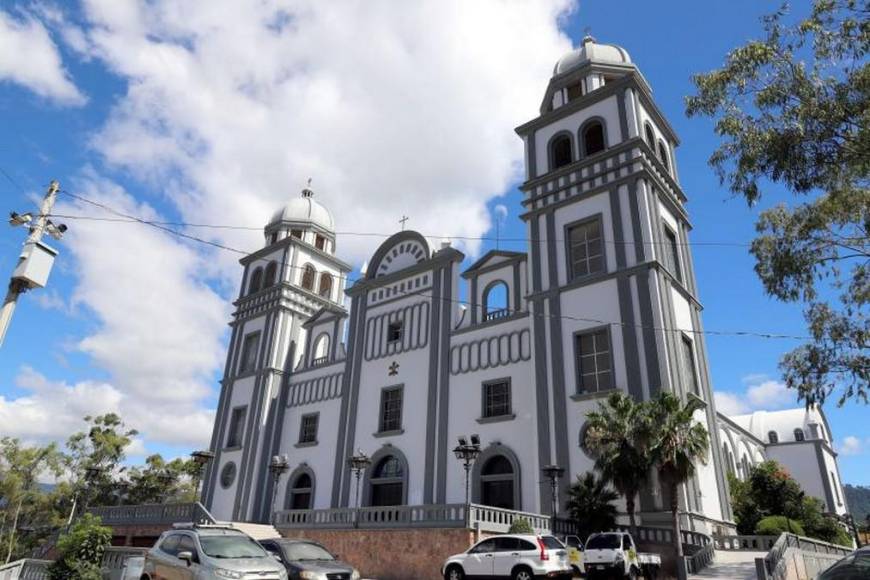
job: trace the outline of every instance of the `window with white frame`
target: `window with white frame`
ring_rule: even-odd
[[[578,393],[590,393],[612,389],[614,385],[609,329],[603,328],[597,330],[576,334],[575,339],[575,348],[578,370]]]
[[[605,267],[601,223],[600,218],[595,218],[568,227],[569,278],[573,279],[604,271]]]
[[[310,414],[306,414],[301,417],[299,440],[299,444],[315,443],[317,439],[317,434],[319,418],[319,413],[312,413]]]
[[[490,381],[483,384],[483,403],[482,416],[485,418],[508,416],[512,413],[511,386],[509,379],[502,379],[494,381]]]
[[[253,372],[256,368],[256,362],[258,351],[260,336],[260,332],[254,332],[245,336],[243,341],[240,361],[239,366],[239,373]]]
[[[403,390],[401,386],[386,388],[382,390],[380,411],[379,432],[389,432],[402,430],[402,414]]]
[[[689,392],[700,396],[699,390],[693,341],[688,337],[683,334],[681,343],[683,354],[682,358],[683,374],[684,383]]]

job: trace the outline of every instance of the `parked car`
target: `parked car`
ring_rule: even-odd
[[[818,576],[818,580],[865,580],[870,578],[870,547],[863,547],[853,552],[842,559],[836,562]]]
[[[641,575],[648,580],[654,580],[658,575],[661,565],[661,558],[658,554],[638,552],[633,537],[628,532],[607,532],[590,535],[586,542],[583,559],[586,577],[590,580],[603,577],[616,577],[634,580]]]
[[[360,574],[353,566],[340,560],[322,545],[312,541],[283,538],[260,540],[261,545],[285,567],[290,580],[360,580]]]
[[[576,576],[583,573],[582,558],[584,547],[582,542],[578,536],[574,535],[569,535],[562,538],[560,538],[565,545],[569,556],[569,562]]]
[[[142,580],[229,580],[255,577],[259,580],[287,580],[287,573],[282,565],[266,552],[261,545],[244,533],[230,526],[212,525],[176,524],[174,529],[163,533],[145,558]]]
[[[550,536],[508,534],[487,538],[477,543],[465,552],[449,557],[441,568],[445,580],[462,580],[466,578],[511,578],[515,580],[531,580],[542,577],[551,578],[570,579],[573,575],[566,548],[557,538]]]
[[[145,556],[128,556],[125,561],[121,571],[120,580],[141,580],[143,573]]]

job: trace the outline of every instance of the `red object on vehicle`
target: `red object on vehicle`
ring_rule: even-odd
[[[549,561],[549,555],[547,552],[546,547],[541,537],[537,537],[537,542],[540,549],[540,557],[541,561]]]

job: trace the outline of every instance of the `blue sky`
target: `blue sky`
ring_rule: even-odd
[[[0,189],[5,209],[27,211],[52,177],[61,180],[63,188],[130,213],[174,221],[260,226],[282,199],[295,195],[310,175],[321,201],[336,210],[339,231],[390,233],[404,213],[410,226],[432,235],[493,236],[494,206],[504,204],[509,212],[500,229],[503,238],[523,238],[517,182],[520,153],[512,128],[534,116],[553,62],[588,30],[600,41],[625,46],[653,88],[654,97],[682,139],[676,158],[694,229],[691,241],[749,243],[758,211],[789,196],[775,190],[752,210],[722,188],[705,162],[717,143],[707,120],[685,118],[682,98],[692,90],[689,75],[718,66],[729,49],[761,33],[758,18],[779,3],[753,1],[664,3],[587,1],[573,8],[563,0],[504,7],[403,8],[399,15],[378,2],[364,14],[319,14],[317,3],[276,8],[255,22],[214,4],[194,18],[169,0],[135,10],[120,9],[127,3],[91,0],[81,5],[17,2],[0,5],[0,33],[33,42],[10,63],[0,57],[0,165]],[[34,440],[66,437],[88,410],[118,410],[143,433],[132,453],[182,454],[206,442],[222,364],[227,322],[239,272],[235,255],[179,240],[142,226],[69,219],[70,235],[53,245],[61,250],[48,289],[31,292],[21,302],[0,355],[0,432]],[[804,334],[800,305],[780,303],[765,297],[746,246],[697,246],[693,248],[706,329]],[[708,335],[714,385],[735,407],[777,409],[797,404],[778,381],[777,361],[796,341]],[[870,432],[865,425],[866,407],[853,402],[840,409],[830,402],[825,408],[838,445],[843,481],[870,485]],[[376,246],[378,237],[339,235],[339,252],[358,267]],[[257,232],[190,229],[186,231],[241,249],[257,247]],[[0,273],[10,272],[25,232],[0,227]],[[102,217],[108,215],[62,194],[57,212]],[[426,156],[410,155],[404,139],[415,134]],[[464,246],[470,262],[494,244]],[[522,242],[502,242],[501,248],[524,250]]]

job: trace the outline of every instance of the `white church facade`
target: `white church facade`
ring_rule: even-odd
[[[525,146],[524,220],[529,241],[528,253],[493,250],[462,271],[463,254],[446,243],[435,249],[418,233],[404,230],[387,239],[369,260],[365,276],[349,283],[350,265],[338,258],[334,219],[308,189],[274,215],[265,229],[265,246],[241,260],[244,273],[231,325],[232,331],[212,442],[216,456],[205,475],[204,504],[218,519],[268,521],[271,510],[461,503],[465,500],[465,473],[452,452],[459,436],[479,435],[483,449],[471,472],[471,502],[536,513],[550,512],[550,490],[541,470],[552,463],[566,469],[559,488],[562,500],[575,475],[593,469],[593,461],[578,446],[587,413],[615,389],[645,401],[663,389],[702,400],[706,407],[697,417],[711,432],[710,458],[680,491],[680,504],[690,525],[702,531],[734,527],[725,472],[736,471],[743,444],[750,463],[769,454],[750,424],[718,418],[715,410],[699,300],[688,239],[690,224],[676,166],[677,137],[653,100],[650,87],[623,49],[586,38],[581,46],[558,61],[537,117],[516,129]],[[666,522],[667,501],[654,480],[638,500],[642,522]],[[359,450],[372,459],[357,488],[347,460]],[[275,487],[267,466],[273,456],[285,456],[290,467]]]

